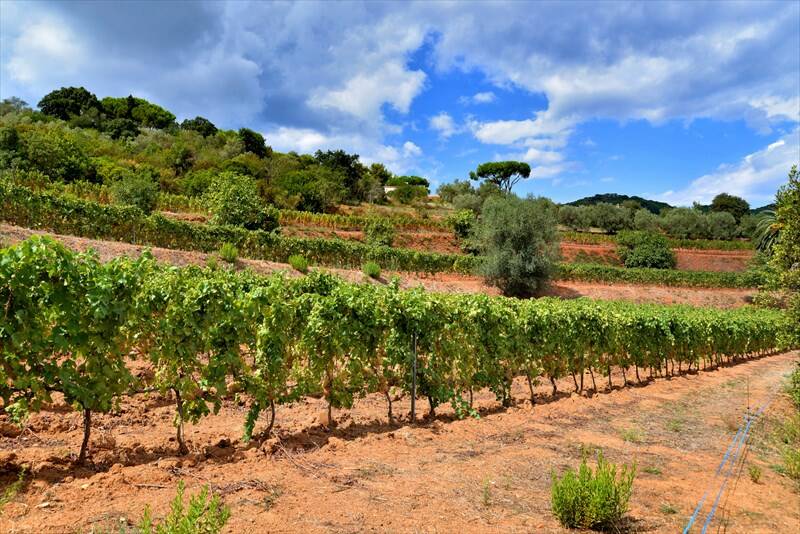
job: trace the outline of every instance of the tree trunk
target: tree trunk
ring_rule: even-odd
[[[392,407],[392,401],[388,388],[385,392],[386,399],[388,404],[388,416],[389,424],[391,425],[394,423]]]
[[[178,421],[176,434],[178,445],[178,450],[180,455],[185,455],[189,453],[189,450],[185,443],[184,436],[184,429],[183,425],[184,421],[184,416],[182,398],[180,392],[176,389],[172,388],[176,396],[176,404],[178,415]]]
[[[526,373],[528,385],[529,385],[530,397],[530,401],[532,406],[535,405],[535,395],[531,377],[530,373]]]
[[[593,390],[595,393],[597,392],[597,388],[595,380],[595,377],[593,373],[593,370],[590,366],[589,370],[590,374],[592,380]]]
[[[555,379],[551,376],[550,375],[550,379],[552,386],[552,396],[554,396],[554,398],[557,394],[557,387]]]
[[[575,392],[577,392],[579,391],[579,387],[577,381],[575,372],[574,371],[570,374],[572,374],[572,376],[575,388]]]
[[[84,408],[83,411],[83,438],[77,462],[80,465],[84,465],[86,460],[90,436],[91,424],[91,410]]]
[[[641,380],[638,371],[638,364],[635,364],[635,373],[637,381],[637,383],[641,383]]]
[[[611,370],[610,366],[607,368],[608,376],[609,390],[612,390],[613,388],[612,380],[611,375]]]
[[[623,387],[626,387],[628,382],[627,383],[626,372],[625,366],[620,369],[622,370],[623,378]]]
[[[436,414],[435,413],[435,405],[433,397],[429,396],[428,397],[428,398],[430,410],[429,414],[431,419],[435,418]]]
[[[269,424],[264,435],[268,436],[271,434],[275,421],[276,413],[276,409],[274,400],[270,400],[270,408],[271,416]]]

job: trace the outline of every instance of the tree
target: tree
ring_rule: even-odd
[[[12,97],[4,99],[0,103],[0,116],[6,115],[10,113],[18,113],[22,111],[29,111],[30,109],[29,105],[24,101],[17,97]]]
[[[748,214],[750,211],[750,206],[748,202],[740,197],[724,193],[719,193],[712,201],[710,208],[710,212],[726,212],[731,214],[734,218],[736,223],[738,224],[744,215]]]
[[[259,133],[247,128],[242,128],[237,132],[244,146],[244,152],[250,152],[256,155],[260,158],[265,158],[268,154],[268,148],[266,145],[264,137]]]
[[[156,208],[158,197],[158,184],[149,177],[141,175],[131,175],[111,185],[111,194],[115,203],[125,205],[132,205],[137,207],[147,214],[151,213]]]
[[[788,291],[788,308],[787,313],[790,318],[790,322],[794,325],[793,336],[794,343],[800,343],[800,178],[797,165],[793,165],[788,176],[788,183],[781,187],[776,196],[775,224],[778,229],[779,237],[774,245],[771,263],[779,272],[781,285]]]
[[[676,264],[676,256],[670,247],[667,239],[663,235],[651,232],[639,231],[622,231],[617,237],[618,253],[626,268],[647,268],[670,269],[674,268]]]
[[[95,175],[91,161],[82,148],[76,143],[68,132],[52,124],[45,128],[26,131],[21,139],[25,158],[31,167],[44,173],[52,179],[66,182],[84,179],[93,180]]]
[[[514,161],[503,161],[499,162],[488,162],[481,164],[477,167],[476,171],[470,172],[470,179],[475,180],[483,179],[488,182],[496,184],[503,192],[510,193],[513,186],[521,180],[529,178],[531,171],[530,167],[527,163]]]
[[[203,201],[212,214],[212,224],[243,226],[248,229],[258,229],[273,230],[277,225],[275,215],[264,208],[262,199],[259,197],[256,186],[251,178],[231,172],[222,172],[214,178],[203,195]]]
[[[39,108],[44,114],[64,120],[68,120],[73,117],[81,115],[92,109],[102,111],[102,106],[95,95],[90,92],[83,87],[63,87],[49,93],[42,98],[38,104]]]
[[[490,197],[485,201],[477,234],[477,244],[485,256],[480,270],[490,283],[500,288],[506,296],[530,296],[540,289],[554,271],[559,252],[556,221],[556,207],[551,201],[541,198],[520,199],[511,195],[499,197]]]
[[[734,238],[737,230],[736,220],[730,212],[723,211],[712,212],[707,215],[709,237],[713,239],[722,240],[729,240]]]
[[[348,154],[342,150],[330,151],[323,152],[319,149],[314,156],[317,163],[327,168],[340,173],[344,178],[344,185],[348,193],[348,198],[358,198],[357,192],[357,185],[362,177],[366,172],[366,168],[360,163],[358,154]]]
[[[453,182],[439,186],[437,193],[442,200],[451,204],[456,196],[464,194],[472,194],[476,192],[472,185],[468,180],[459,181],[458,179]]]
[[[216,134],[217,128],[212,122],[205,118],[200,116],[198,116],[193,119],[186,119],[181,124],[181,128],[185,130],[191,130],[196,131],[204,137],[212,136]]]
[[[602,202],[595,205],[587,207],[589,215],[588,217],[590,225],[601,229],[608,233],[613,234],[630,227],[631,223],[628,210],[618,206]]]
[[[131,119],[127,118],[114,118],[103,122],[103,130],[110,135],[111,139],[135,138],[140,132],[137,123]]]
[[[144,99],[130,95],[126,97],[104,97],[101,103],[107,118],[114,119],[128,119],[134,121],[137,125],[149,128],[164,129],[169,127],[175,123],[175,115],[163,108]]]

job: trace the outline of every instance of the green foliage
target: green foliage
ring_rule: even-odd
[[[100,111],[102,107],[96,96],[82,87],[63,87],[49,93],[42,98],[38,104],[39,108],[44,114],[64,120],[68,120],[74,117],[83,115],[91,110]]]
[[[391,247],[394,241],[396,231],[393,224],[389,221],[383,218],[375,217],[367,221],[364,227],[364,232],[367,244],[374,246],[380,246]]]
[[[116,204],[134,206],[146,214],[150,213],[157,207],[159,191],[158,185],[148,177],[139,175],[131,175],[113,184],[110,189],[112,198]]]
[[[761,478],[762,472],[761,468],[754,464],[748,465],[748,471],[750,478],[753,483],[758,484]]]
[[[286,194],[283,204],[289,207],[312,212],[323,212],[331,209],[345,198],[347,194],[347,190],[344,184],[344,177],[341,173],[326,167],[315,165],[305,169],[288,172],[275,180],[272,184]]]
[[[451,226],[456,237],[461,240],[469,238],[472,234],[477,221],[476,217],[473,211],[469,210],[458,210],[446,218],[447,224]]]
[[[480,223],[477,233],[477,243],[484,255],[480,270],[490,283],[497,286],[507,295],[528,296],[540,289],[553,273],[558,254],[558,247],[556,227],[556,207],[549,200],[529,198],[525,200],[510,196],[488,198],[483,207]]]
[[[780,311],[749,308],[726,310],[548,298],[523,300],[477,295],[451,295],[399,289],[397,284],[349,284],[329,274],[316,272],[290,280],[279,274],[267,277],[225,269],[176,268],[159,265],[149,257],[101,263],[92,255],[72,253],[52,240],[37,237],[0,251],[0,298],[6,305],[0,313],[0,397],[7,412],[19,420],[51,400],[52,391],[60,392],[74,409],[107,412],[131,389],[152,388],[175,398],[178,451],[189,451],[182,432],[184,421],[196,422],[217,410],[233,391],[242,392],[251,403],[244,434],[251,437],[261,410],[292,402],[308,394],[321,392],[334,407],[349,407],[362,395],[387,392],[390,386],[408,392],[411,387],[410,339],[416,333],[419,358],[417,382],[420,394],[429,397],[432,406],[448,402],[466,416],[465,394],[486,387],[505,405],[511,401],[511,380],[518,376],[558,378],[589,369],[606,374],[613,367],[662,367],[666,359],[679,364],[718,363],[791,347],[785,336],[789,321]],[[129,372],[130,359],[145,357],[155,373],[135,380]]]
[[[523,179],[529,178],[531,173],[530,165],[524,162],[510,161],[501,161],[497,162],[488,162],[480,164],[475,171],[470,171],[470,179],[475,180],[483,179],[487,182],[494,184],[500,188],[503,192],[510,193],[514,185]]]
[[[207,486],[203,486],[200,492],[189,499],[188,508],[184,502],[185,484],[181,480],[178,484],[176,498],[171,502],[169,514],[161,522],[154,522],[150,508],[146,508],[143,517],[137,527],[140,534],[215,534],[220,533],[230,517],[230,509],[224,505],[218,495],[214,495],[209,498],[209,490]]]
[[[239,253],[237,247],[230,243],[223,243],[218,252],[220,258],[224,261],[231,264],[235,263],[238,259]]]
[[[181,128],[185,130],[192,130],[199,133],[204,137],[214,136],[218,131],[215,125],[209,120],[201,116],[197,116],[193,119],[185,119],[181,124]]]
[[[579,206],[588,206],[600,203],[606,203],[616,205],[622,205],[627,201],[636,201],[638,205],[654,214],[658,214],[663,211],[673,207],[666,203],[647,199],[637,196],[632,196],[609,193],[604,194],[597,194],[590,197],[585,197],[570,203],[568,205]]]
[[[366,262],[363,267],[362,270],[365,276],[375,279],[379,279],[381,274],[381,268],[377,263],[373,262]]]
[[[657,216],[647,209],[638,209],[634,214],[633,226],[636,230],[640,231],[655,232],[659,230],[659,220]]]
[[[788,392],[793,402],[798,410],[800,410],[800,361],[791,374],[789,378]]]
[[[681,239],[696,239],[709,237],[707,217],[701,212],[695,209],[683,208],[670,209],[663,217],[662,226],[670,236]]]
[[[624,208],[606,203],[599,203],[586,208],[589,226],[599,228],[610,234],[615,234],[622,230],[630,228],[631,224],[630,216],[630,212]]]
[[[597,530],[605,530],[617,528],[628,509],[637,467],[624,465],[618,470],[616,465],[608,463],[599,452],[597,459],[597,466],[594,473],[584,458],[577,472],[569,469],[560,479],[553,473],[551,490],[552,496],[551,508],[554,514],[563,526],[570,528],[587,528]]]
[[[707,215],[708,231],[707,235],[713,239],[720,240],[729,240],[735,238],[737,231],[737,222],[733,215],[724,211],[714,212]]]
[[[264,137],[259,133],[247,128],[241,128],[238,132],[239,137],[244,147],[244,151],[252,153],[261,158],[267,157],[271,151],[266,145]]]
[[[475,190],[469,180],[458,181],[460,180],[455,180],[454,182],[441,185],[436,192],[444,202],[452,203],[455,197],[465,194],[474,194]]]
[[[426,198],[428,194],[428,190],[426,186],[410,185],[405,184],[396,187],[394,190],[389,193],[389,196],[396,201],[402,204],[410,204],[421,198]]]
[[[618,253],[625,266],[629,268],[642,268],[673,269],[676,264],[676,256],[669,246],[668,240],[663,236],[657,233],[637,231],[623,231],[617,235]]]
[[[25,131],[21,136],[21,143],[20,154],[30,168],[40,171],[54,179],[68,182],[83,179],[92,180],[94,176],[94,170],[89,158],[70,132],[60,129],[54,126],[48,126],[44,128]]]
[[[400,186],[405,185],[418,186],[422,186],[429,189],[430,184],[428,180],[424,178],[417,176],[397,176],[389,179],[384,185],[391,186]]]
[[[259,229],[272,230],[277,227],[277,214],[270,210],[265,209],[251,178],[230,172],[223,172],[216,176],[211,182],[205,192],[203,198],[204,203],[212,214],[212,220],[214,224],[241,226],[250,230]]]
[[[727,213],[734,217],[736,223],[738,224],[744,216],[750,212],[750,206],[748,202],[742,198],[737,196],[731,195],[727,193],[721,193],[714,197],[710,206],[711,213]]]
[[[591,222],[588,210],[569,205],[564,205],[559,207],[558,218],[559,216],[559,224],[575,230],[586,230],[591,226]]]
[[[764,284],[767,280],[764,272],[760,270],[747,271],[742,273],[732,272],[692,271],[665,269],[633,268],[625,268],[596,264],[570,263],[561,263],[555,276],[556,279],[610,283],[652,284],[676,287],[713,287],[736,288],[757,288]]]
[[[299,255],[293,255],[288,258],[288,262],[290,266],[299,272],[306,274],[308,271],[308,262],[303,256]]]

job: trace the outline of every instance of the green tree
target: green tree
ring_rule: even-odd
[[[477,231],[477,243],[485,257],[480,270],[490,283],[500,288],[504,294],[512,296],[530,296],[540,289],[553,273],[559,252],[556,222],[557,208],[551,201],[541,198],[520,199],[514,196],[489,197],[483,205],[481,218]]]
[[[4,116],[10,113],[19,113],[23,111],[30,111],[29,105],[23,100],[17,97],[4,98],[0,103],[0,117]]]
[[[111,187],[111,191],[112,197],[115,203],[123,205],[132,205],[137,207],[147,214],[151,213],[155,209],[157,204],[159,187],[157,183],[153,181],[150,177],[136,174],[124,178],[114,183]]]
[[[94,170],[89,158],[83,149],[74,141],[73,137],[57,125],[53,124],[45,128],[30,130],[26,132],[22,138],[23,153],[30,166],[48,175],[51,179],[68,182],[83,179],[93,181],[95,176]]]
[[[87,90],[83,87],[63,87],[49,93],[42,98],[38,104],[39,108],[44,114],[64,120],[68,120],[73,117],[81,115],[93,109],[97,111],[102,110],[102,106],[95,95]]]
[[[270,150],[266,145],[264,137],[259,133],[247,128],[241,128],[238,132],[239,137],[243,143],[245,152],[250,152],[256,155],[260,158],[264,158],[267,157]]]
[[[502,161],[500,162],[487,162],[479,165],[476,170],[470,172],[470,179],[475,180],[483,179],[498,186],[503,192],[510,193],[514,185],[523,179],[530,178],[531,170],[529,164],[523,162],[511,161]]]
[[[200,116],[198,116],[193,119],[186,119],[181,124],[181,128],[185,130],[191,130],[196,131],[204,137],[214,136],[218,131],[216,126],[209,120]]]
[[[670,269],[674,268],[676,264],[676,257],[669,245],[668,241],[663,235],[651,232],[637,231],[623,231],[618,234],[616,241],[618,245],[618,254],[627,268],[647,268]]]
[[[355,199],[360,198],[357,185],[366,172],[366,168],[360,163],[358,154],[349,154],[342,150],[328,151],[324,151],[318,150],[314,156],[316,162],[325,167],[341,174],[344,178],[344,185],[347,191],[347,198]]]
[[[747,201],[740,197],[724,193],[719,193],[712,201],[710,208],[710,212],[727,212],[733,216],[737,224],[741,221],[742,217],[750,212],[750,206]]]
[[[223,172],[216,176],[211,182],[203,196],[203,201],[212,214],[212,224],[241,226],[250,229],[264,229],[271,230],[275,227],[273,217],[269,216],[257,191],[256,185],[251,178],[230,172]]]
[[[442,200],[451,204],[456,196],[464,194],[474,194],[475,190],[472,185],[468,180],[458,181],[460,180],[455,180],[454,182],[441,185],[436,192]]]
[[[797,165],[793,165],[788,176],[788,182],[780,188],[776,196],[775,223],[779,236],[774,245],[771,263],[779,272],[781,284],[789,293],[788,299],[789,305],[788,313],[794,323],[794,343],[800,343],[800,178]]]

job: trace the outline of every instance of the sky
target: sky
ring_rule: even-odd
[[[754,207],[770,203],[792,164],[800,161],[800,1],[692,2],[332,2],[16,2],[0,1],[0,97],[18,96],[34,106],[47,92],[62,86],[83,86],[101,97],[134,94],[164,106],[182,119],[202,115],[223,128],[249,127],[262,132],[274,150],[306,152],[340,148],[360,155],[363,162],[383,162],[395,173],[426,176],[435,185],[465,178],[480,162],[511,159],[529,162],[533,176],[514,187],[516,193],[550,197],[558,203],[604,192],[638,195],[680,205],[707,203],[720,191],[745,197]]]

